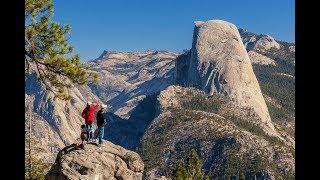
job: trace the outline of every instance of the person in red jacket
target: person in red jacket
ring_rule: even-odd
[[[89,101],[88,100],[86,108],[83,110],[82,115],[82,116],[85,120],[85,124],[88,131],[88,141],[92,140],[93,138],[93,132],[92,125],[94,121],[95,117],[95,110],[96,112],[99,108],[101,106],[97,103],[96,105],[91,104],[93,103]]]

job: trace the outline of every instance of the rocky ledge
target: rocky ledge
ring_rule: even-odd
[[[55,162],[51,168],[46,176],[46,180],[55,180],[78,179],[84,180],[95,179],[108,179],[113,180],[111,179],[141,180],[144,168],[144,164],[139,155],[135,152],[125,149],[121,146],[115,145],[108,141],[106,141],[100,146],[94,143],[90,143],[86,144],[85,149],[80,149],[74,144],[68,146],[61,150],[58,154]]]

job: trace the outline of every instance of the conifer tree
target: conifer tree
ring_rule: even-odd
[[[202,162],[196,151],[193,149],[192,149],[189,156],[187,165],[186,167],[183,161],[184,160],[179,160],[173,170],[173,179],[176,180],[209,180],[211,176],[210,174],[205,174],[205,173],[202,168]]]
[[[204,175],[204,173],[202,171],[202,163],[197,153],[194,149],[192,149],[190,155],[188,162],[188,168],[187,168],[190,175],[192,179],[197,180],[202,180]]]
[[[29,71],[30,66],[33,64],[40,81],[44,84],[46,88],[52,92],[58,97],[62,99],[68,99],[70,98],[66,90],[70,86],[70,82],[78,84],[85,84],[88,80],[97,81],[97,75],[92,73],[88,73],[81,63],[78,55],[72,55],[73,47],[68,42],[68,35],[70,31],[70,26],[63,26],[52,20],[53,16],[53,4],[52,0],[25,0],[25,58],[26,70]]]
[[[176,180],[185,180],[189,178],[189,175],[187,170],[186,169],[184,162],[181,160],[179,160],[174,170],[173,171],[173,179]]]

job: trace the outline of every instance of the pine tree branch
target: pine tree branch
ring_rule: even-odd
[[[46,63],[36,60],[33,61],[38,62],[36,63],[40,64],[46,67],[46,68],[54,73],[67,77],[69,76],[61,71],[55,69],[55,67],[48,63]]]
[[[53,4],[52,0],[26,0],[25,17],[26,26],[25,27],[25,54],[26,68],[29,73],[30,67],[33,71],[33,63],[35,63],[35,70],[40,81],[44,84],[45,88],[53,93],[60,98],[64,98],[69,94],[64,92],[69,87],[74,83],[79,84],[83,84],[87,82],[87,78],[92,75],[87,76],[87,71],[79,62],[79,56],[74,56],[70,58],[64,57],[72,52],[72,46],[67,42],[70,38],[69,34],[70,30],[70,26],[62,26],[53,20]]]
[[[55,91],[53,90],[49,84],[48,85],[44,78],[42,74],[40,73],[43,72],[44,74],[44,71],[40,69],[38,64],[37,61],[35,61],[37,70],[39,75],[40,80],[42,81],[45,86],[46,90],[52,91],[51,92],[55,95],[57,95]]]

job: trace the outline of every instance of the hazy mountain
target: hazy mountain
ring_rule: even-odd
[[[166,51],[150,51],[152,50],[144,52],[112,52],[104,51],[101,56],[97,59],[88,63],[92,68],[94,70],[98,72],[102,80],[97,84],[90,84],[89,86],[96,95],[110,106],[110,111],[113,112],[119,116],[125,118],[129,118],[131,110],[147,95],[160,91],[167,87],[168,85],[173,83],[173,76],[174,60],[180,54]]]

